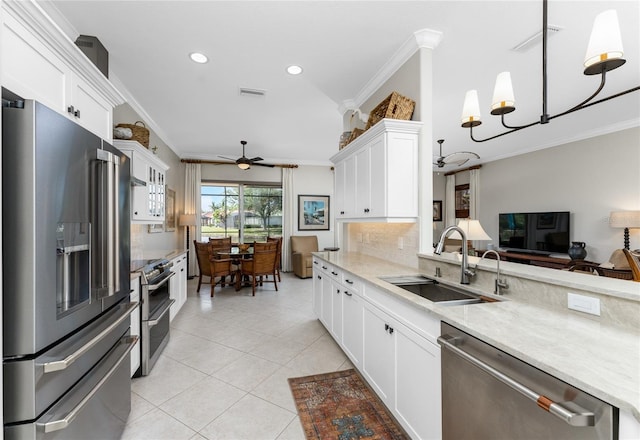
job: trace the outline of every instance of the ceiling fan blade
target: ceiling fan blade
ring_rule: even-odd
[[[276,166],[273,164],[256,163],[255,163],[254,163],[251,165],[260,166],[272,168]]]
[[[449,154],[442,159],[443,163],[448,164],[454,164],[460,166],[462,165],[471,159],[479,159],[480,156],[473,152],[457,152]]]
[[[255,157],[250,159],[249,160],[253,162],[257,161],[261,161],[264,160],[264,159],[258,156],[259,157]]]
[[[236,159],[223,156],[219,155],[218,156],[218,157],[224,159],[228,160],[233,161],[234,164],[236,160]]]

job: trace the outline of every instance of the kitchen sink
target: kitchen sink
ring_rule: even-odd
[[[442,284],[436,280],[419,275],[414,276],[380,277],[380,279],[433,302],[440,303],[443,305],[457,305],[472,304],[497,301],[491,298],[476,295],[461,289]]]

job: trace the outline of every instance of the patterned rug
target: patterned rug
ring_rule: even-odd
[[[297,409],[307,440],[324,440],[328,439],[347,440],[367,439],[380,440],[404,440],[409,438],[398,425],[378,398],[354,369],[304,377],[288,379],[296,404]]]

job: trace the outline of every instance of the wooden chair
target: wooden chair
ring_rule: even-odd
[[[223,238],[210,238],[209,243],[212,248],[212,254],[218,258],[221,258],[217,254],[217,252],[230,252],[232,245],[231,237],[227,237]]]
[[[211,280],[210,297],[214,296],[215,285],[220,284],[222,289],[226,284],[226,277],[230,275],[230,280],[228,284],[231,286],[234,282],[234,276],[237,270],[234,268],[232,259],[225,259],[217,258],[213,255],[209,255],[209,260],[211,276]],[[216,283],[215,279],[220,276],[220,280]]]
[[[626,257],[632,272],[633,276],[633,281],[640,281],[640,259],[638,255],[629,251],[628,249],[622,249]]]
[[[273,248],[269,250],[257,250],[254,248],[253,258],[244,260],[241,261],[240,270],[236,282],[236,290],[240,290],[240,283],[242,283],[243,278],[247,277],[250,279],[252,286],[252,295],[255,296],[256,283],[262,285],[263,281],[262,276],[273,275],[273,281],[276,291],[278,290],[275,272],[275,261],[277,252],[275,248],[275,243],[272,243]],[[269,282],[271,281],[265,278],[265,282]]]
[[[216,284],[215,279],[217,277],[223,277],[220,281],[221,285],[224,286],[226,282],[226,276],[233,276],[235,272],[231,265],[232,259],[227,259],[223,260],[214,257],[212,245],[209,243],[203,243],[193,240],[194,248],[196,252],[199,271],[199,277],[197,289],[198,293],[200,290],[203,276],[206,276],[210,277],[211,290],[211,296],[213,296],[213,288]],[[210,260],[219,260],[221,264],[213,265]],[[231,278],[230,285],[233,283],[233,278]]]
[[[273,242],[277,243],[276,248],[277,252],[276,255],[276,265],[275,272],[277,275],[279,283],[280,281],[281,283],[281,278],[280,274],[281,264],[282,242],[283,238],[281,237],[267,237],[267,242]]]

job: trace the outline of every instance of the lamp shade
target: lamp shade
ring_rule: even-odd
[[[494,89],[491,109],[491,114],[496,115],[509,113],[515,110],[515,101],[511,78],[510,72],[502,72],[497,76]]]
[[[478,220],[464,219],[458,221],[458,227],[464,231],[468,241],[485,240],[489,241],[493,239],[484,231],[484,230]],[[455,232],[451,234],[451,238],[461,238],[459,233]]]
[[[476,126],[481,124],[481,117],[478,98],[477,90],[470,90],[466,92],[463,108],[461,121],[462,123],[462,127],[469,127]]]
[[[640,228],[640,211],[616,211],[610,213],[609,223],[611,227],[616,228]]]
[[[617,14],[616,10],[607,10],[598,15],[595,19],[586,53],[584,63],[585,69],[584,74],[597,74],[603,70],[611,70],[624,64],[623,55],[623,49]]]
[[[196,224],[196,214],[183,214],[179,216],[179,225],[182,226],[195,226]]]

